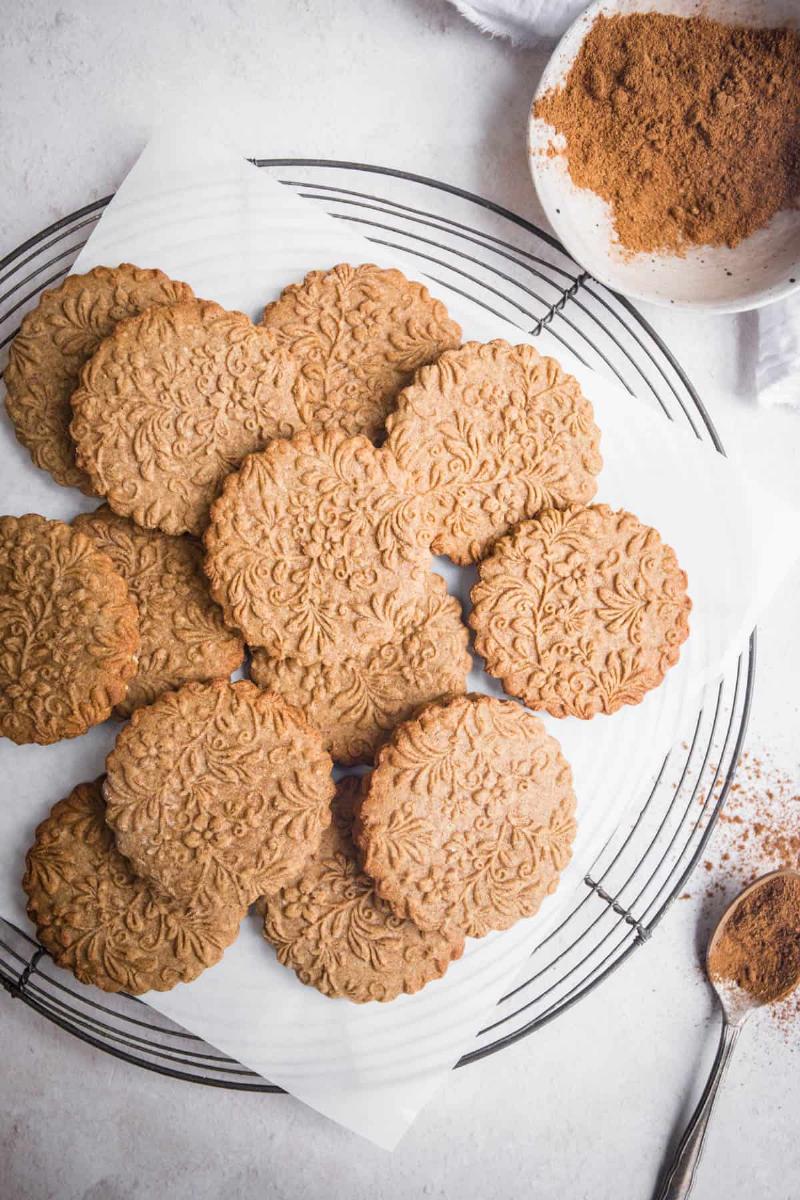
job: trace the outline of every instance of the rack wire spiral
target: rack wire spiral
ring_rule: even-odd
[[[713,424],[681,368],[650,326],[624,299],[608,291],[580,269],[553,238],[520,217],[484,199],[439,182],[388,168],[323,160],[273,159],[252,161],[376,243],[401,250],[419,263],[419,275],[447,285],[487,310],[535,334],[545,329],[589,366],[613,378],[632,395],[723,452]],[[733,672],[709,689],[647,790],[622,820],[566,904],[567,916],[533,952],[524,978],[499,1004],[458,1066],[469,1064],[527,1035],[583,997],[648,938],[698,862],[731,783],[745,733],[754,678],[755,633]],[[215,1086],[257,1091],[282,1090],[172,1023],[144,1003],[126,995],[108,996],[79,984],[54,966],[29,933],[0,916],[0,981],[7,991],[70,1033],[114,1055],[160,1073]],[[35,235],[0,261],[0,352],[9,345],[25,312],[35,305],[42,290],[62,280],[109,203],[109,196],[83,208]]]

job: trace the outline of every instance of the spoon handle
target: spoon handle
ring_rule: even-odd
[[[696,1170],[700,1160],[714,1102],[742,1027],[740,1023],[729,1023],[726,1018],[723,1022],[718,1050],[706,1085],[677,1149],[671,1166],[663,1177],[655,1200],[685,1200],[690,1195]]]

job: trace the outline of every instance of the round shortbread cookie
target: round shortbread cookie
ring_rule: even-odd
[[[412,921],[396,916],[388,904],[377,894],[372,880],[360,869],[350,830],[361,791],[361,779],[350,777],[340,780],[333,803],[333,821],[323,834],[319,849],[307,863],[300,876],[264,902],[264,936],[275,946],[280,963],[294,970],[302,982],[331,997],[345,997],[355,1002],[388,1001],[403,993],[414,993],[445,973],[451,961],[462,954],[464,942],[462,935],[420,930]]]
[[[443,578],[432,572],[426,580],[423,596],[400,605],[389,595],[377,599],[354,623],[353,638],[341,654],[306,666],[291,660],[274,660],[257,648],[252,655],[251,676],[259,686],[276,691],[305,712],[311,723],[320,730],[325,745],[335,761],[348,765],[370,761],[396,725],[407,719],[419,708],[442,696],[464,693],[472,660],[468,650],[468,636],[458,601],[447,593]]]
[[[310,664],[331,656],[346,657],[358,640],[356,625],[390,598],[398,606],[423,595],[431,555],[418,545],[422,535],[408,504],[405,481],[393,458],[364,439],[337,431],[313,435],[306,432],[270,444],[264,452],[248,457],[238,472],[230,476],[213,508],[205,538],[207,571],[213,596],[222,607],[228,623],[242,631],[249,645],[263,647],[270,657]]]
[[[157,530],[145,530],[103,506],[94,512],[77,516],[72,525],[91,539],[99,550],[108,556],[127,583],[138,610],[141,641],[136,676],[130,681],[126,697],[114,709],[118,717],[129,717],[135,708],[151,702],[164,691],[177,688],[188,682],[226,678],[243,663],[244,647],[240,637],[224,625],[221,609],[211,599],[202,566],[203,555],[200,545],[190,537],[169,535]]]
[[[494,541],[523,519],[546,507],[563,507],[592,500],[602,462],[592,408],[575,379],[564,372],[555,360],[541,356],[533,347],[496,340],[485,344],[472,342],[440,356],[437,362],[420,370],[411,385],[398,396],[396,411],[387,419],[387,446],[409,476],[421,519],[429,530],[431,549],[463,565],[484,557]]]
[[[68,276],[58,287],[43,292],[35,309],[24,317],[19,332],[12,343],[4,376],[7,389],[6,406],[19,440],[29,451],[36,466],[46,470],[62,485],[78,487],[87,494],[95,493],[89,476],[76,465],[74,444],[69,429],[73,414],[69,399],[79,382],[80,370],[120,320],[139,314],[154,305],[169,304],[193,299],[192,289],[186,284],[174,281],[158,270],[145,270],[126,263],[114,268],[98,267],[85,274]]]
[[[228,311],[213,303],[200,300],[155,308],[118,324],[82,372],[80,385],[72,395],[73,419],[70,426],[79,465],[89,474],[94,488],[116,512],[148,528],[158,527],[169,533],[202,532],[212,503],[225,476],[237,467],[245,455],[264,446],[270,439],[289,435],[302,425],[291,392],[295,371],[285,355],[276,351],[274,337],[241,313]]]
[[[546,511],[501,540],[479,568],[479,580],[472,590],[473,610],[468,621],[476,632],[476,649],[485,658],[487,671],[501,679],[505,690],[537,710],[544,710],[556,717],[573,716],[589,718],[598,713],[613,713],[625,704],[635,704],[662,681],[667,670],[678,661],[681,644],[687,639],[691,602],[687,594],[687,578],[671,548],[663,544],[658,533],[626,511],[599,505]]]
[[[0,734],[16,742],[45,744],[84,734],[89,727],[107,719],[114,705],[124,700],[129,680],[135,675],[139,637],[137,609],[126,584],[107,556],[99,552],[90,539],[63,523],[32,514],[21,517],[0,517]]]
[[[136,995],[152,990],[167,991],[180,982],[188,982],[219,961],[226,947],[236,939],[244,910],[199,902],[181,906],[135,876],[130,865],[116,848],[112,832],[105,823],[100,780],[78,785],[68,797],[55,805],[48,818],[37,827],[34,844],[28,852],[23,887],[28,897],[27,913],[37,929],[37,937],[56,963],[72,972],[78,980],[111,992],[125,992]]]
[[[137,709],[108,757],[105,790],[108,823],[114,830],[118,847],[140,875],[177,900],[188,902],[197,897],[241,906],[276,889],[298,874],[317,846],[330,817],[332,760],[322,747],[321,738],[300,713],[276,695],[263,692],[250,682],[215,681],[209,684],[191,683],[176,692],[165,693],[148,707]]]
[[[456,930],[469,937],[507,928],[521,918],[533,915],[546,895],[555,890],[560,874],[569,860],[575,832],[572,774],[556,740],[547,734],[540,720],[515,703],[475,694],[428,707],[417,718],[397,728],[390,742],[381,749],[356,821],[355,838],[363,854],[363,868],[375,881],[376,889],[398,916],[408,917],[424,930]]]
[[[385,419],[400,389],[406,385],[417,368],[436,359],[442,351],[460,345],[461,328],[450,319],[443,303],[431,297],[424,285],[408,280],[400,271],[367,264],[356,266],[340,264],[329,271],[311,271],[301,283],[289,286],[264,310],[263,321],[300,366],[293,393],[304,425],[314,431],[338,428],[351,435],[362,434],[374,440],[383,434]]]

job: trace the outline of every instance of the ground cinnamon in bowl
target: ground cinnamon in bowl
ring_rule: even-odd
[[[565,139],[564,152],[572,182],[599,195],[609,204],[617,240],[627,251],[684,253],[690,245],[734,246],[767,223],[781,209],[796,207],[800,193],[800,35],[791,31],[728,26],[702,17],[685,18],[654,13],[597,17],[584,40],[563,86],[536,100],[533,114],[554,127]]]
[[[800,874],[777,874],[745,895],[726,923],[711,949],[708,963],[710,976],[716,981],[734,983],[759,1003],[771,1003],[785,997],[800,982]]]

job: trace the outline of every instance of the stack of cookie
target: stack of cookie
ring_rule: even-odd
[[[5,374],[9,415],[37,466],[107,503],[67,525],[37,516],[0,518],[0,733],[22,743],[74,737],[111,714],[126,720],[101,780],[78,786],[38,829],[23,881],[41,943],[83,981],[136,993],[189,980],[218,959],[255,900],[279,959],[328,996],[385,1001],[443,974],[465,941],[533,914],[570,857],[575,805],[569,766],[539,720],[515,702],[465,694],[471,658],[460,606],[431,567],[433,553],[480,567],[469,620],[488,671],[530,707],[559,716],[610,713],[659,684],[688,633],[686,579],[669,547],[631,514],[592,504],[601,462],[592,410],[576,381],[528,345],[466,343],[441,303],[397,271],[366,265],[314,272],[266,307],[261,324],[195,297],[188,286],[128,264],[69,278],[24,319]],[[331,782],[333,764],[376,764],[371,775]],[[251,680],[231,684],[246,650]]]

